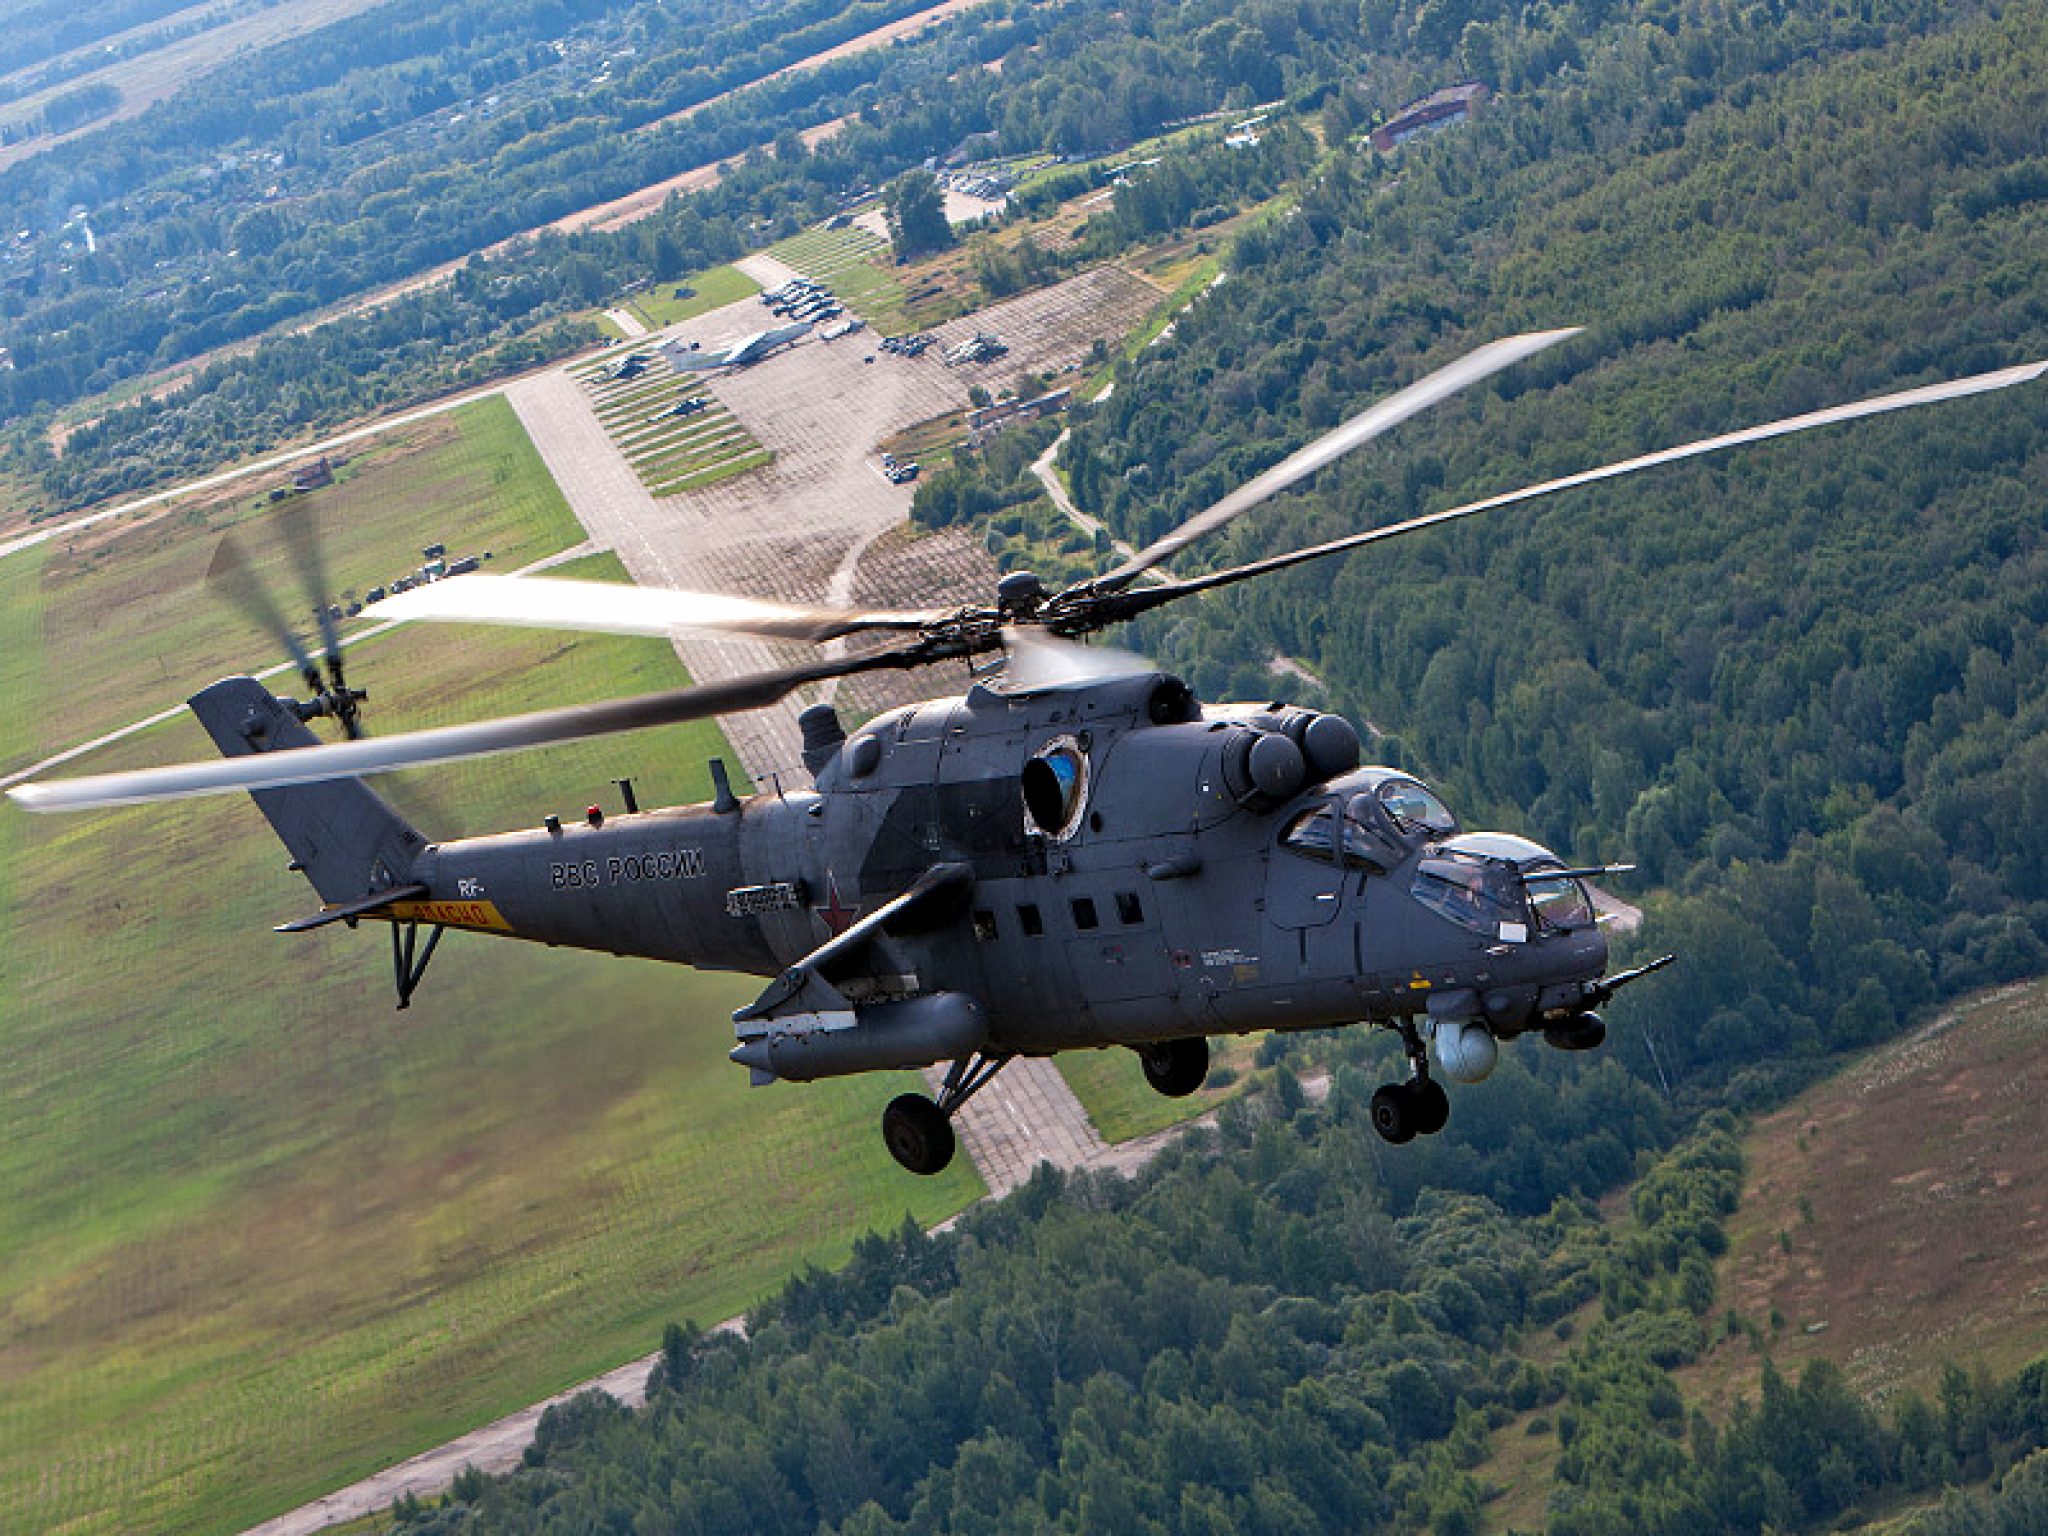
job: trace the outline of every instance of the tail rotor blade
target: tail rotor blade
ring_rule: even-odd
[[[222,595],[267,633],[285,652],[316,695],[326,690],[319,668],[256,574],[251,570],[236,538],[228,533],[217,546],[206,576],[208,586]]]
[[[317,691],[327,696],[330,710],[351,741],[363,736],[357,705],[360,697],[348,688],[345,674],[343,642],[334,612],[334,594],[327,580],[323,549],[311,507],[301,504],[288,509],[281,521],[296,570],[310,600],[325,662],[327,683]]]

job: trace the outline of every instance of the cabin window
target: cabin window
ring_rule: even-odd
[[[973,915],[973,932],[977,941],[986,942],[995,940],[998,936],[997,920],[992,910],[976,910]]]
[[[1117,892],[1115,898],[1119,919],[1125,926],[1134,926],[1144,923],[1144,914],[1140,900],[1136,892]]]
[[[1071,911],[1076,928],[1083,931],[1092,930],[1098,926],[1098,917],[1094,901],[1088,897],[1075,897],[1071,903]]]
[[[1041,914],[1035,904],[1023,904],[1018,906],[1017,913],[1020,929],[1025,936],[1034,937],[1041,936],[1044,930]]]

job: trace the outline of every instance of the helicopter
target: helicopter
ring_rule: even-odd
[[[1588,883],[1629,866],[1578,867],[1516,834],[1465,830],[1438,794],[1411,773],[1364,763],[1360,733],[1340,715],[1281,703],[1204,705],[1181,680],[1138,657],[1078,641],[1174,601],[1448,523],[1708,453],[2037,380],[2048,360],[1889,394],[1708,438],[1206,574],[1167,576],[1163,564],[1253,508],[1431,406],[1577,334],[1566,328],[1481,345],[1328,432],[1107,572],[1053,592],[1028,571],[1003,576],[991,600],[917,611],[828,609],[722,595],[528,577],[465,576],[416,588],[380,604],[381,618],[530,625],[660,635],[695,627],[841,646],[800,664],[656,694],[378,738],[366,736],[313,550],[302,548],[322,644],[317,662],[225,543],[215,568],[288,648],[310,696],[279,697],[249,676],[216,681],[188,702],[224,756],[211,762],[19,785],[8,794],[27,809],[57,812],[247,790],[323,903],[279,932],[387,923],[399,1007],[406,1007],[448,929],[753,974],[767,985],[734,1015],[733,1059],[757,1084],[946,1065],[937,1094],[899,1094],[881,1116],[886,1149],[910,1173],[934,1175],[954,1156],[953,1114],[1014,1058],[1117,1045],[1133,1049],[1152,1089],[1185,1097],[1206,1080],[1211,1036],[1366,1024],[1398,1034],[1408,1072],[1371,1096],[1372,1125],[1395,1145],[1442,1130],[1451,1108],[1442,1079],[1477,1084],[1493,1071],[1501,1044],[1533,1032],[1561,1051],[1595,1050],[1607,1037],[1599,1008],[1672,955],[1614,974]],[[888,711],[848,731],[829,703],[799,715],[808,790],[779,784],[741,799],[715,759],[712,802],[641,811],[625,781],[625,814],[433,843],[362,780],[385,771],[764,707],[829,678],[968,662],[965,693]],[[310,725],[325,718],[349,739],[321,746]]]

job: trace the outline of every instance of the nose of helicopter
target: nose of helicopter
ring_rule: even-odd
[[[1486,948],[1497,975],[1510,975],[1547,992],[1554,987],[1571,988],[1602,973],[1609,954],[1592,902],[1580,876],[1542,845],[1511,834],[1482,832],[1458,835],[1434,847],[1418,862],[1410,895],[1432,913],[1492,941]]]

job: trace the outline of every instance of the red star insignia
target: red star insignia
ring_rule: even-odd
[[[830,934],[835,937],[844,933],[853,923],[861,910],[858,904],[850,907],[843,904],[836,885],[836,878],[828,871],[828,904],[812,909],[824,922]]]

